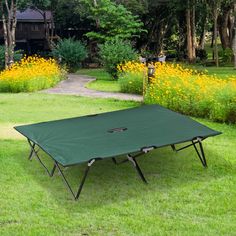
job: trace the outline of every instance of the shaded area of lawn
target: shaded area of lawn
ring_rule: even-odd
[[[120,92],[120,86],[117,81],[118,80],[114,80],[105,70],[101,68],[102,69],[81,69],[76,73],[82,75],[86,75],[91,76],[96,78],[96,80],[91,82],[86,85],[87,88],[100,91],[111,92]]]
[[[193,149],[188,149],[176,154],[168,147],[156,150],[138,159],[149,183],[145,185],[140,181],[130,162],[116,167],[109,159],[96,163],[91,170],[79,201],[73,201],[59,175],[49,178],[35,159],[31,162],[27,160],[29,149],[25,140],[18,140],[13,137],[0,136],[0,178],[1,182],[0,201],[0,235],[182,235],[234,235],[236,228],[236,165],[235,152],[236,126],[215,123],[200,119],[201,122],[223,132],[225,134],[204,141],[209,168],[203,169]],[[70,96],[36,94],[0,94],[0,125],[26,123],[56,119],[122,109],[140,105],[137,103],[112,100],[86,98]],[[65,173],[75,189],[86,165],[79,165],[66,170]],[[43,153],[43,158],[47,165],[52,165],[52,161]],[[79,151],[74,155],[79,155]]]
[[[98,80],[113,80],[111,76],[102,68],[98,68],[100,69],[81,69],[76,72],[78,74],[82,75],[86,75],[94,77]]]

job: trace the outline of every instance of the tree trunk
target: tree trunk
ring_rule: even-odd
[[[200,31],[200,38],[198,43],[198,47],[201,49],[204,49],[205,47],[205,41],[207,30],[206,31],[207,19],[207,4],[206,2],[202,3],[204,4],[203,7],[204,5],[204,9],[202,13],[202,18],[200,28],[201,26]]]
[[[187,54],[189,62],[189,63],[193,63],[194,61],[193,48],[193,43],[191,23],[191,13],[189,0],[187,2],[186,16],[186,20],[187,36]]]
[[[6,68],[10,66],[10,65],[14,63],[14,58],[15,38],[15,31],[17,22],[16,17],[16,7],[17,9],[16,1],[14,0],[10,0],[12,1],[5,0],[5,1],[1,3],[2,18],[3,24],[4,37],[5,53],[5,66]]]
[[[4,32],[4,37],[5,53],[5,68],[9,67],[8,66],[9,56],[8,43],[7,28],[6,18],[4,13],[2,13],[3,28]]]
[[[9,49],[10,49],[9,59],[10,65],[14,62],[14,57],[15,41],[15,34],[17,21],[16,16],[16,12],[17,8],[16,3],[14,0],[12,2],[12,11],[11,28],[11,44]]]
[[[234,25],[233,34],[232,47],[234,55],[234,69],[236,69],[236,3],[234,3]]]
[[[231,7],[229,6],[228,6],[224,8],[222,14],[218,16],[219,33],[221,41],[222,47],[223,49],[230,48],[230,44],[229,23],[229,19],[231,11]]]
[[[206,28],[206,19],[205,17],[201,27],[201,33],[199,43],[199,47],[200,49],[204,49],[205,47],[205,43],[206,31],[207,33]]]
[[[218,10],[218,5],[219,4],[215,3],[213,9],[214,26],[214,41],[213,39],[214,43],[214,57],[217,68],[219,65],[218,51],[217,40],[217,26]]]
[[[196,29],[195,24],[196,26],[195,21],[195,0],[192,1],[191,17],[191,26],[192,42],[192,49],[193,61],[195,61],[196,57]]]

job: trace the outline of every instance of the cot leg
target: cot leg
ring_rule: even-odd
[[[197,140],[192,140],[192,143],[178,149],[176,149],[175,145],[171,145],[172,150],[176,152],[178,152],[191,146],[194,146],[194,148],[201,162],[204,167],[207,167],[207,162],[205,157],[204,148],[203,150],[202,140],[204,139],[200,138],[195,139]],[[199,143],[200,151],[198,150],[197,145],[197,143],[198,145]]]
[[[203,167],[207,167],[207,164],[204,151],[203,146],[201,140],[197,140],[199,141],[197,142],[192,141],[192,143],[197,154],[203,166]],[[198,143],[200,148],[200,153],[199,150],[197,148],[196,143]]]
[[[33,155],[34,153],[35,143],[32,144],[32,147],[30,142],[28,139],[28,141],[30,144],[31,149],[28,159],[31,160],[32,160]]]
[[[36,143],[35,145],[35,143],[31,143],[29,139],[28,138],[28,142],[31,148],[30,154],[29,156],[29,160],[32,160],[33,156],[35,156],[46,171],[51,178],[54,174],[56,168],[56,164],[54,163],[52,170],[50,171],[42,161],[39,156],[38,153],[39,152],[35,150]]]
[[[70,191],[74,198],[74,200],[77,200],[79,197],[86,179],[90,168],[95,161],[95,159],[93,159],[89,161],[85,170],[81,183],[80,183],[78,191],[75,194],[74,191],[73,192],[72,188],[69,183],[65,177],[65,176],[62,171],[58,163],[56,162],[55,161],[56,166],[58,169],[65,183],[68,188],[69,192]]]
[[[134,156],[133,158],[129,153],[127,156],[127,158],[131,163],[132,161],[132,163],[136,169],[138,174],[139,174],[139,175],[143,182],[147,184],[147,182],[138,164]]]

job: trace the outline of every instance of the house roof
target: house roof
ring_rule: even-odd
[[[25,9],[27,10],[21,11],[17,11],[16,16],[17,20],[23,22],[43,22],[44,20],[43,16],[44,12],[44,11],[40,10],[41,9],[36,10],[29,8]],[[46,18],[47,20],[51,20],[52,16],[51,11],[45,11],[46,14]]]

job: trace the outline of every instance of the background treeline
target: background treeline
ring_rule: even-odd
[[[0,2],[0,8],[4,30],[6,66],[14,60],[15,32],[17,21],[15,16],[17,9],[22,10],[28,7],[36,9],[49,10],[52,12],[55,29],[52,33],[57,35],[62,38],[74,37],[85,42],[88,47],[89,55],[90,60],[95,60],[99,48],[98,45],[117,38],[124,40],[130,40],[135,48],[145,57],[158,55],[168,51],[168,57],[173,57],[179,60],[186,60],[191,63],[195,62],[197,58],[206,59],[206,42],[210,42],[213,51],[212,56],[214,63],[219,64],[219,51],[221,56],[226,60],[231,61],[236,53],[236,25],[235,17],[236,5],[235,0],[186,0],[184,1],[178,0],[78,0],[6,0]],[[53,37],[49,37],[49,32],[45,25],[45,33],[50,48],[53,49],[57,42],[53,42]]]

